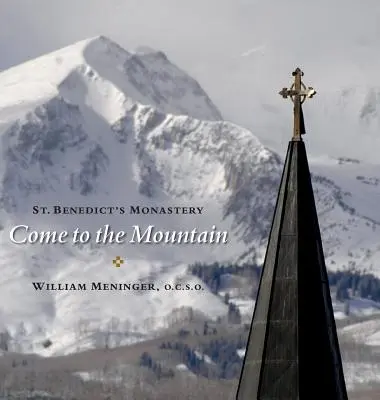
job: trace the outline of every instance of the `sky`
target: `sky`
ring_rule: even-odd
[[[298,65],[305,72],[304,83],[314,87],[318,93],[304,108],[307,125],[310,129],[309,144],[315,154],[325,154],[355,156],[376,162],[378,153],[374,151],[373,139],[380,145],[380,117],[369,126],[355,125],[368,87],[380,86],[380,56],[378,51],[380,38],[380,2],[376,0],[265,0],[63,0],[0,0],[0,70],[89,37],[104,35],[115,41],[128,50],[143,45],[164,51],[171,60],[198,80],[227,119],[249,128],[267,144],[281,149],[291,136],[291,106],[278,95],[278,91],[291,83],[291,73]],[[352,92],[348,100],[352,103],[348,109],[344,108],[341,91],[359,86],[359,96]],[[360,135],[360,144],[352,147],[352,141]]]

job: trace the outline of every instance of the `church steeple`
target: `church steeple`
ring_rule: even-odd
[[[305,99],[313,96],[316,92],[311,88],[306,89],[301,80],[302,72],[298,67],[293,74],[295,82],[289,91],[286,87],[279,93],[284,97],[290,97],[294,104],[294,130],[292,139],[289,143],[265,258],[261,276],[255,308],[244,361],[238,388],[237,400],[308,400],[312,398],[327,400],[347,400],[347,395],[325,263],[315,203],[305,145],[300,136],[305,132],[303,124],[302,104]]]

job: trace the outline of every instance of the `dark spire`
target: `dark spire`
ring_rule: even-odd
[[[309,97],[305,89],[301,93],[298,82],[287,93],[283,90],[280,94],[292,97],[295,105],[294,135],[289,144],[271,229],[267,251],[262,271],[254,313],[237,394],[237,400],[308,400],[312,398],[327,400],[347,400],[347,396],[337,335],[315,203],[305,145],[301,138],[302,130],[301,96]],[[302,72],[298,68],[294,73],[296,80],[301,77]],[[312,89],[308,88],[312,96],[316,92]]]

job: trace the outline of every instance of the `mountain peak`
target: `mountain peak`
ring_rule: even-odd
[[[127,105],[136,104],[151,106],[162,112],[177,115],[190,115],[199,119],[214,120],[221,120],[222,116],[215,106],[196,80],[170,62],[166,55],[158,51],[146,51],[129,52],[107,37],[99,36],[83,40],[0,73],[0,117],[17,103],[19,110],[27,112],[57,96],[61,96],[69,102],[80,105],[78,101],[87,105],[92,93],[97,94],[96,104],[114,102]]]
[[[80,319],[95,319],[94,329],[99,331],[109,318],[117,297],[99,296],[91,291],[86,294],[52,292],[47,298],[38,295],[32,285],[34,281],[58,281],[67,278],[79,282],[104,280],[172,282],[187,275],[186,264],[196,262],[262,262],[282,166],[280,157],[265,148],[251,132],[221,119],[219,112],[197,82],[174,64],[161,52],[146,48],[128,52],[106,37],[100,36],[82,41],[0,73],[0,213],[2,229],[0,233],[0,269],[0,291],[4,297],[18,299],[0,312],[5,328],[13,335],[18,329],[14,321],[24,321],[29,328],[26,336],[37,346],[44,331],[54,343],[48,351],[57,352],[73,348],[76,338],[65,336],[68,331],[74,332]],[[327,165],[321,163],[313,167],[315,189],[327,261],[334,268],[357,263],[362,268],[376,268],[379,251],[375,237],[380,221],[376,200],[379,196],[377,174],[363,163],[346,163]],[[192,230],[207,231],[213,226],[229,233],[229,246],[152,246],[118,245],[117,254],[128,256],[129,267],[117,271],[109,265],[117,249],[112,246],[91,247],[36,245],[16,246],[10,243],[7,231],[16,225],[25,224],[37,231],[53,228],[70,232],[78,227],[78,215],[33,214],[32,209],[36,204],[95,207],[105,205],[126,211],[119,215],[80,215],[80,228],[95,232],[107,223],[115,232],[139,225],[144,231],[149,225],[162,232]],[[116,310],[114,316],[144,332],[145,321],[153,321],[153,329],[161,328],[172,309],[187,305],[213,316],[223,314],[226,308],[221,299],[206,289],[203,294],[184,296],[183,292],[135,296],[132,292],[127,298],[129,307]],[[169,214],[157,215],[131,212],[131,208],[141,204],[146,209],[162,207]],[[203,209],[199,215],[177,214],[168,211],[190,205]],[[126,295],[120,291],[120,301],[125,301]]]

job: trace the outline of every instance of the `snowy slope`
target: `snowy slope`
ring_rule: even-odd
[[[365,384],[370,385],[374,383],[379,381],[380,373],[380,369],[378,365],[372,363],[364,362],[348,362],[343,364],[344,373],[346,386],[348,390],[351,390],[362,384],[365,385]],[[239,349],[237,352],[239,357],[244,358],[245,354],[245,349]]]
[[[55,345],[48,351],[73,351],[72,343],[87,345],[78,341],[78,326],[86,325],[86,331],[95,332],[117,321],[120,331],[129,333],[122,341],[135,340],[139,333],[165,326],[173,309],[188,305],[202,310],[212,318],[227,312],[224,303],[206,290],[202,293],[164,292],[148,292],[142,295],[108,292],[103,295],[95,292],[35,292],[31,281],[72,282],[134,282],[140,279],[168,283],[181,279],[188,261],[239,258],[246,246],[231,235],[231,245],[219,247],[212,246],[186,247],[135,245],[89,249],[67,246],[14,245],[9,242],[9,227],[22,223],[37,229],[71,230],[78,226],[93,232],[108,223],[115,230],[129,230],[135,223],[143,227],[153,224],[162,229],[210,229],[214,223],[220,229],[229,229],[233,221],[232,215],[223,221],[229,199],[234,195],[236,177],[226,175],[242,161],[251,173],[274,169],[276,180],[279,172],[277,157],[264,148],[250,132],[225,122],[211,122],[221,116],[197,83],[173,65],[160,53],[148,52],[131,55],[103,37],[83,42],[4,72],[0,76],[1,98],[0,102],[2,153],[0,169],[3,232],[0,239],[4,245],[1,258],[2,276],[0,284],[2,295],[14,297],[14,303],[2,311],[4,327],[24,349],[42,351],[38,345],[45,338],[50,337]],[[152,205],[166,206],[187,204],[204,207],[205,213],[200,216],[111,216],[89,217],[41,215],[34,216],[31,211],[34,204],[45,205],[107,205],[111,206]],[[112,268],[112,260],[117,254],[127,258],[127,265],[119,269]],[[100,341],[94,333],[90,339],[92,346]],[[204,120],[191,118],[183,114],[195,116]]]
[[[311,168],[313,175],[315,195],[318,202],[317,205],[327,264],[330,269],[338,269],[352,267],[371,272],[379,276],[380,271],[380,261],[379,257],[380,245],[378,239],[380,232],[380,209],[378,205],[380,198],[380,165],[369,164],[361,161],[341,158],[337,160],[330,159],[322,160],[310,160]]]
[[[117,341],[127,342],[167,325],[173,309],[190,306],[216,318],[227,311],[223,302],[206,290],[199,292],[146,292],[142,294],[119,292],[77,292],[67,291],[35,292],[31,281],[66,282],[131,282],[141,280],[163,283],[184,279],[195,284],[194,278],[185,275],[186,263],[198,261],[262,261],[282,167],[281,157],[264,147],[251,132],[221,119],[220,113],[197,83],[167,60],[164,54],[144,49],[130,54],[108,39],[100,37],[81,42],[11,69],[0,74],[0,133],[1,137],[0,180],[1,219],[0,282],[0,320],[13,339],[13,346],[46,354],[73,351],[78,347],[98,345],[105,340],[98,331],[118,330],[126,334]],[[380,211],[368,196],[379,196],[377,185],[365,185],[357,174],[372,180],[380,176],[380,168],[361,163],[356,169],[333,160],[317,160],[311,163],[328,263],[332,267],[348,266],[349,261],[356,260],[359,268],[371,269],[380,274],[376,237],[380,222]],[[71,230],[78,226],[93,232],[108,223],[113,229],[129,231],[134,224],[142,226],[154,225],[163,230],[210,230],[212,226],[229,231],[229,243],[225,245],[160,246],[156,245],[73,246],[14,245],[8,240],[11,226],[23,223],[35,229]],[[157,216],[76,216],[32,215],[32,206],[41,205],[123,206],[136,205],[188,205],[204,207],[203,215]],[[117,254],[128,260],[121,268],[115,269],[111,261]],[[40,345],[45,338],[50,338],[54,344],[45,352]],[[5,300],[10,298],[12,303],[4,307]]]
[[[143,48],[132,53],[126,51],[104,36],[82,41],[50,54],[25,63],[1,73],[0,119],[6,122],[13,112],[18,116],[21,111],[33,109],[37,104],[43,104],[48,99],[60,95],[62,91],[75,97],[77,101],[84,101],[109,122],[116,121],[132,101],[156,107],[164,112],[178,114],[187,114],[191,111],[193,117],[212,120],[222,119],[219,112],[197,82],[171,63],[163,53]]]

